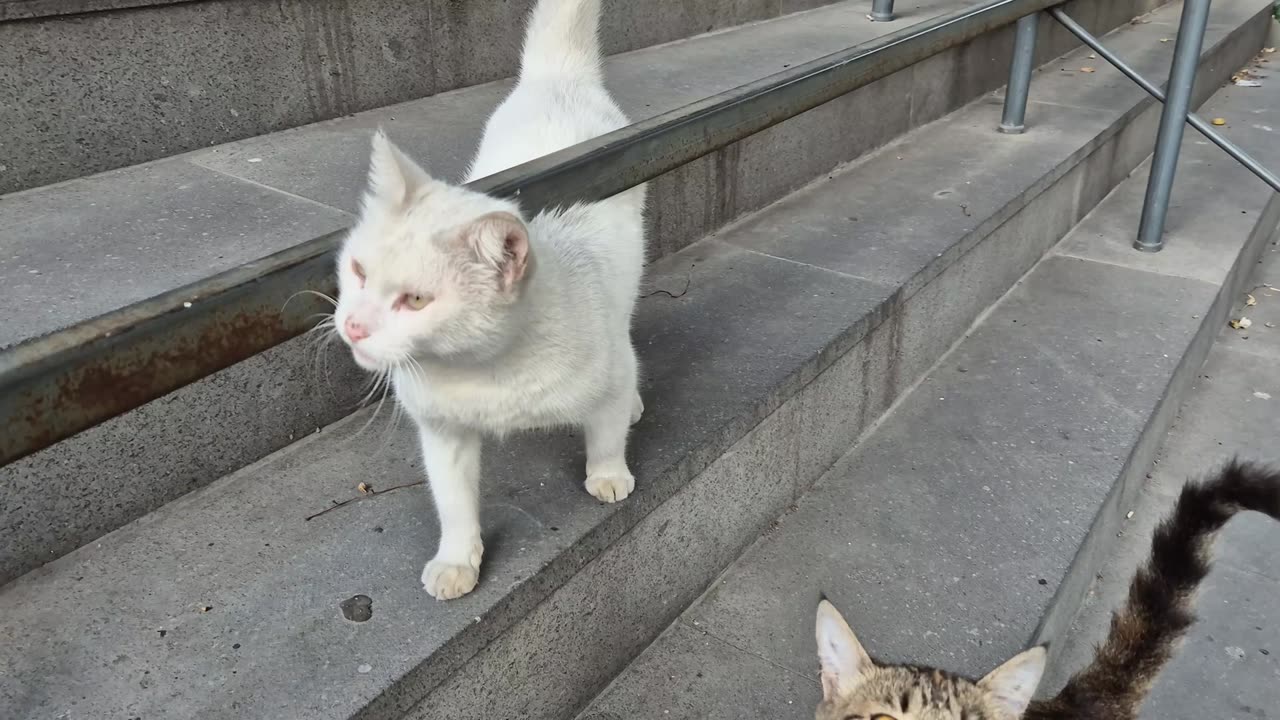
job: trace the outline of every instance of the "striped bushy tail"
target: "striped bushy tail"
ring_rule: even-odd
[[[539,0],[530,17],[522,57],[521,78],[556,78],[601,80],[601,57],[598,36],[600,0]]]
[[[1212,478],[1185,486],[1173,511],[1156,530],[1149,559],[1132,580],[1126,604],[1113,615],[1110,631],[1090,666],[1071,679],[1055,699],[1034,703],[1025,715],[1026,720],[1063,720],[1081,718],[1134,719],[1151,685],[1195,619],[1193,608],[1195,591],[1209,572],[1211,544],[1219,530],[1239,511],[1254,510],[1280,520],[1280,471],[1233,460]]]

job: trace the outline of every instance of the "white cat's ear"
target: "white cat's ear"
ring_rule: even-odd
[[[817,649],[821,667],[821,677],[824,699],[829,700],[846,695],[860,684],[874,664],[845,620],[831,603],[823,599],[817,608],[816,627]]]
[[[402,205],[411,197],[425,187],[434,182],[430,175],[392,143],[381,129],[373,137],[370,163],[368,199],[396,206]]]
[[[989,693],[1001,714],[1002,720],[1018,720],[1027,709],[1035,693],[1045,669],[1047,655],[1045,647],[1036,647],[1018,654],[998,667],[977,683]]]
[[[464,234],[467,242],[479,258],[493,266],[500,273],[502,289],[508,291],[515,287],[524,276],[528,267],[529,257],[529,240],[527,228],[522,220],[511,213],[499,211],[487,214],[474,221],[465,229]]]

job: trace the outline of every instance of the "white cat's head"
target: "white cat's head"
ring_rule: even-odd
[[[338,256],[339,300],[334,319],[340,337],[351,347],[357,363],[368,370],[382,370],[406,362],[409,357],[468,360],[482,360],[500,351],[510,341],[512,313],[531,265],[527,227],[516,204],[433,179],[379,132],[374,136],[368,189],[359,218]]]

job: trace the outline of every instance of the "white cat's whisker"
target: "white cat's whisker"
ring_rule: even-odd
[[[301,295],[309,295],[317,297],[327,302],[336,308],[339,304],[337,300],[327,294],[318,291],[306,289],[297,292],[288,297],[281,309],[282,313],[291,301]]]
[[[336,320],[334,314],[317,314],[310,317],[314,318],[318,317],[321,318],[313,327],[305,332],[312,333],[328,330],[336,331]]]
[[[403,409],[399,403],[393,397],[391,400],[391,414],[385,430],[383,434],[383,439],[378,448],[378,453],[385,451],[389,446],[393,438],[403,416]]]
[[[369,419],[355,435],[356,438],[363,434],[373,423],[378,417],[388,395],[390,386],[389,383],[380,382],[382,389],[382,394]],[[380,377],[384,379],[387,377],[387,371],[381,371]]]
[[[329,374],[329,364],[331,356],[330,347],[341,338],[335,332],[315,336],[311,341],[311,348],[314,353],[313,366],[313,372],[317,373],[320,378],[327,378]]]
[[[328,376],[328,361],[329,357],[328,348],[333,342],[340,339],[336,327],[336,319],[333,313],[312,316],[323,318],[307,331],[303,335],[307,344],[307,352],[311,353],[312,357],[310,365],[312,376],[317,379],[322,380]]]
[[[383,387],[384,371],[379,371],[372,376],[364,388],[368,388],[359,403],[361,407],[367,406]]]

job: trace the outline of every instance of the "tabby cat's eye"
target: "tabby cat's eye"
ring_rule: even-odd
[[[895,718],[889,715],[883,714],[877,714],[872,716],[871,720],[896,720]]]
[[[404,294],[401,299],[401,305],[415,311],[424,309],[434,298],[428,294]]]

